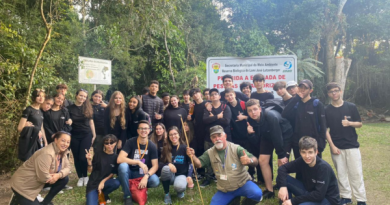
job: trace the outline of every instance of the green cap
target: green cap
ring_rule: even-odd
[[[217,125],[210,128],[210,136],[214,134],[220,134],[224,132],[224,129],[219,125]]]

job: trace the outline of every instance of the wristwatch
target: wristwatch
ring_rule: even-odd
[[[253,162],[252,158],[251,157],[250,159],[251,165]]]
[[[148,171],[146,174],[149,178],[150,176],[149,172]]]

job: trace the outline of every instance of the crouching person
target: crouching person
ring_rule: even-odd
[[[70,134],[62,131],[61,131],[54,134],[53,138],[54,142],[34,153],[35,154],[22,164],[14,174],[11,179],[11,187],[15,195],[17,204],[24,205],[39,205],[41,204],[48,205],[52,204],[52,200],[65,186],[69,180],[68,176],[70,169],[68,158],[67,159],[68,148],[70,144],[71,138]],[[51,188],[49,192],[41,203],[37,200],[38,193],[45,187],[51,186]]]
[[[158,154],[156,145],[148,139],[148,135],[151,131],[149,122],[145,120],[141,120],[138,125],[137,134],[138,132],[138,137],[131,138],[130,140],[127,140],[123,148],[119,154],[117,161],[119,165],[118,170],[118,178],[121,184],[124,195],[124,205],[133,205],[132,201],[129,186],[129,179],[133,179],[143,177],[139,185],[139,189],[148,188],[153,188],[159,186],[159,179],[155,173],[158,169]]]
[[[117,173],[117,155],[114,151],[118,141],[115,135],[110,134],[103,137],[100,146],[95,150],[95,154],[92,160],[92,155],[86,149],[86,157],[88,164],[88,172],[91,173],[87,186],[86,191],[87,205],[94,205],[98,204],[98,197],[101,192],[103,192],[105,199],[108,203],[111,201],[108,195],[109,194],[119,188],[120,184],[119,180],[112,178],[115,173]]]
[[[187,148],[187,155],[192,158],[196,168],[200,168],[208,166],[211,166],[217,179],[217,193],[212,198],[210,204],[213,205],[222,205],[229,204],[233,199],[234,201],[242,196],[246,197],[244,204],[255,204],[261,201],[262,197],[262,191],[255,183],[251,181],[251,178],[245,166],[256,166],[258,163],[257,158],[255,157],[240,146],[226,140],[226,135],[223,128],[217,125],[210,128],[210,137],[214,146],[209,149],[201,156],[197,158],[193,149],[191,148]]]
[[[280,188],[278,198],[283,201],[282,205],[339,205],[341,201],[340,199],[339,190],[336,177],[330,165],[325,161],[318,157],[317,141],[313,138],[305,136],[299,140],[299,148],[301,157],[293,161],[279,167],[278,171],[277,182]],[[288,175],[289,173],[299,173],[303,175],[302,182]],[[292,198],[292,194],[294,194],[295,198]]]

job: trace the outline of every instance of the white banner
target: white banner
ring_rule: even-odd
[[[111,85],[111,61],[109,60],[98,59],[79,56],[79,66],[78,70],[79,78],[79,83],[88,84],[96,84]]]
[[[246,82],[250,82],[252,85],[252,92],[257,91],[253,84],[253,76],[259,73],[263,74],[265,78],[265,89],[273,92],[275,97],[279,97],[273,90],[274,83],[278,81],[285,81],[287,82],[292,80],[297,81],[297,58],[293,55],[281,55],[277,56],[261,56],[244,58],[226,57],[211,57],[207,58],[207,88],[216,88],[222,92],[224,89],[222,80],[222,76],[229,74],[233,76],[233,90],[240,91],[239,83]]]

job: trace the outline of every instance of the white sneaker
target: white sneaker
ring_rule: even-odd
[[[51,187],[45,187],[47,188],[43,188],[42,191],[50,191]]]
[[[84,186],[87,186],[89,179],[89,177],[85,177],[83,178]]]
[[[62,191],[58,192],[58,194],[62,194],[65,193],[61,190]]]
[[[45,199],[40,195],[42,194],[38,194],[37,199],[40,203],[41,202]]]
[[[111,203],[111,199],[109,199],[105,202],[108,204]]]
[[[80,187],[84,186],[83,185],[83,181],[84,183],[83,178],[82,176],[81,179],[80,177],[77,183],[77,186]]]

